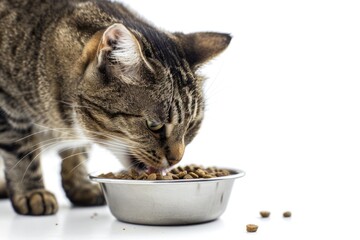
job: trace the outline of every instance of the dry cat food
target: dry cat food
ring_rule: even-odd
[[[268,218],[270,216],[270,212],[268,211],[260,211],[260,213],[261,217],[266,218]]]
[[[247,232],[256,232],[258,228],[258,226],[254,224],[247,224],[246,227]]]
[[[188,165],[184,167],[180,166],[169,171],[165,174],[159,173],[149,173],[138,171],[134,169],[131,169],[127,171],[122,171],[118,173],[113,173],[111,172],[104,174],[99,175],[98,177],[105,178],[117,179],[138,180],[170,180],[187,179],[210,178],[225,176],[230,175],[230,172],[227,170],[214,167],[204,168],[200,166],[196,165]]]
[[[291,212],[289,211],[287,211],[283,213],[283,217],[287,218],[291,217]]]

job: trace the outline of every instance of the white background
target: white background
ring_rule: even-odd
[[[0,217],[1,239],[30,238],[93,239],[216,239],[230,233],[233,239],[360,239],[358,228],[360,209],[358,162],[360,158],[360,10],[359,1],[321,1],[317,0],[285,1],[252,0],[248,1],[204,1],[126,0],[131,7],[155,24],[167,30],[188,32],[201,31],[216,31],[232,33],[233,40],[228,50],[215,61],[205,67],[203,71],[209,78],[206,87],[207,109],[203,126],[198,136],[187,148],[182,164],[195,163],[238,168],[247,171],[246,177],[236,180],[226,212],[217,221],[199,225],[179,227],[151,227],[127,224],[116,221],[105,207],[85,209],[71,207],[61,191],[59,173],[59,159],[53,154],[46,155],[43,163],[47,187],[56,193],[61,206],[56,216],[38,218],[17,216],[13,212],[8,201],[0,201]],[[107,152],[95,147],[90,163],[90,171],[112,170],[120,166]],[[259,232],[252,234],[246,233],[244,226],[249,223],[259,224]],[[259,218],[259,210],[271,210],[271,218],[264,220]],[[291,210],[294,216],[290,219],[282,219],[282,211]],[[98,216],[90,217],[96,212]]]

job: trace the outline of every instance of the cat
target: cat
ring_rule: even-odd
[[[74,205],[91,206],[106,204],[99,186],[89,182],[84,162],[87,158],[87,153],[92,143],[96,143],[110,150],[124,161],[125,166],[134,166],[145,171],[159,171],[177,164],[182,158],[186,145],[190,143],[199,130],[204,114],[203,77],[197,72],[200,67],[226,49],[232,38],[227,33],[201,32],[187,34],[160,30],[120,3],[103,0],[0,0],[0,154],[4,166],[6,185],[0,182],[1,196],[8,195],[16,213],[24,215],[51,215],[58,211],[56,196],[44,188],[39,158],[42,151],[60,143],[59,155],[62,159],[61,168],[62,184],[67,197]]]

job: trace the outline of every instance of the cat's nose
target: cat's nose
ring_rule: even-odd
[[[179,162],[182,158],[184,153],[185,147],[185,145],[184,144],[180,142],[181,143],[176,143],[169,146],[166,152],[166,156],[167,160],[170,165],[170,166],[174,165]]]

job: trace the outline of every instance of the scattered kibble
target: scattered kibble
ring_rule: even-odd
[[[283,217],[287,218],[291,217],[291,212],[289,211],[287,211],[283,213]]]
[[[258,228],[258,226],[254,224],[250,224],[246,225],[246,228],[247,232],[256,232]],[[270,216],[270,212],[268,211],[260,211],[260,214],[262,218],[268,218]],[[291,212],[289,211],[287,211],[283,213],[283,217],[286,218],[292,217],[291,216]]]
[[[140,180],[168,180],[187,179],[210,178],[226,176],[232,174],[228,170],[224,169],[220,169],[215,167],[205,168],[194,164],[192,165],[184,166],[180,166],[169,171],[164,175],[160,173],[152,173],[148,174],[148,173],[142,171],[138,171],[135,169],[131,169],[127,171],[122,171],[118,173],[109,172],[109,173],[99,175],[98,177],[105,178],[117,179]]]
[[[268,218],[270,216],[270,212],[268,211],[260,211],[260,213],[261,217],[266,218]]]
[[[247,224],[246,227],[247,232],[256,232],[258,228],[258,226],[254,224]]]

